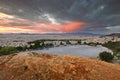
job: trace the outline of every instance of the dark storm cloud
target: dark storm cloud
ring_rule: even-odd
[[[18,22],[11,22],[7,24],[10,24],[8,25],[15,26],[32,26],[29,24]]]
[[[106,30],[106,27],[111,26],[113,26],[120,25],[120,0],[0,0],[0,11],[5,13],[17,16],[21,18],[27,19],[30,20],[43,20],[48,21],[46,17],[43,15],[48,14],[49,14],[53,16],[58,22],[61,22],[62,20],[67,21],[84,21],[90,23],[94,24],[92,25],[88,25],[86,26],[86,30],[96,31],[91,29],[93,29],[93,28],[97,30],[101,30],[102,31],[103,29]],[[18,24],[14,23],[17,25],[21,25],[17,23]],[[96,25],[97,24],[99,25]]]

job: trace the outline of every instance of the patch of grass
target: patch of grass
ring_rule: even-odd
[[[14,47],[2,47],[0,50],[0,55],[7,55],[12,53],[16,53],[17,51],[18,50]]]

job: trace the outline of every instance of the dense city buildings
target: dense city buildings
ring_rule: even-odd
[[[110,41],[114,42],[119,41],[120,41],[120,38],[119,37],[107,36],[102,37],[98,36],[69,36],[65,37],[67,36],[57,35],[58,36],[54,35],[31,35],[27,34],[29,35],[14,34],[10,35],[11,34],[4,34],[0,35],[0,46],[4,47],[5,46],[11,46],[15,47],[20,46],[29,46],[28,42],[30,42],[38,40],[43,40],[44,38],[46,44],[47,43],[51,43],[51,42],[56,46],[58,45],[63,41],[63,44],[67,44],[64,42],[65,40],[69,40],[71,44],[75,44],[79,41],[81,41],[83,43],[92,43],[90,42],[97,43],[102,43],[102,44],[107,42]]]

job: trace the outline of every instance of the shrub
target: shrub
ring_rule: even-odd
[[[7,55],[12,53],[16,53],[17,51],[18,50],[14,47],[4,47],[0,49],[0,55]]]
[[[119,60],[120,58],[120,52],[118,52],[117,54],[116,52],[116,56]]]
[[[23,51],[23,47],[19,46],[15,48],[19,51]]]
[[[82,43],[80,39],[79,41],[76,42],[79,44],[81,44]]]
[[[60,45],[64,45],[64,43],[62,42],[60,42]]]
[[[106,51],[102,52],[99,54],[99,57],[101,60],[109,62],[109,61],[113,60],[114,56],[109,52],[104,52]]]
[[[66,44],[70,44],[72,43],[68,40],[67,39]]]

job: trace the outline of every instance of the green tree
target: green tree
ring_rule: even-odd
[[[113,60],[114,56],[109,52],[103,51],[105,52],[101,52],[99,55],[99,57],[101,60],[109,62],[109,61]]]
[[[23,47],[19,46],[15,48],[19,51],[23,51]]]
[[[82,43],[85,45],[87,45],[87,42]]]
[[[2,47],[3,46],[0,46],[0,50]]]
[[[81,40],[80,40],[76,43],[81,44]]]
[[[18,52],[16,51],[18,50],[14,47],[4,47],[0,49],[0,55],[6,55],[10,54]]]
[[[116,56],[119,60],[120,58],[120,52],[118,52],[117,54],[116,52]]]
[[[66,44],[70,44],[72,43],[68,40],[67,39]]]
[[[47,48],[54,47],[53,43],[49,43],[45,44],[45,47]]]
[[[40,47],[40,42],[38,41],[37,40],[34,44],[34,46],[36,49]]]
[[[64,45],[64,44],[61,40],[60,45]]]

